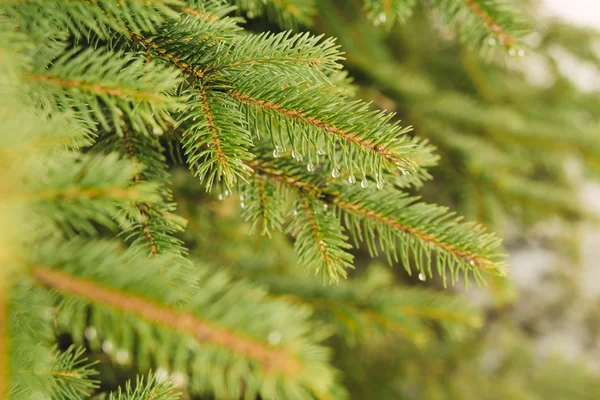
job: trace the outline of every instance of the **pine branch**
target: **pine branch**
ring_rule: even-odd
[[[73,234],[84,232],[93,235],[97,231],[91,221],[111,228],[115,226],[114,219],[118,216],[119,206],[123,207],[131,202],[140,201],[153,202],[158,200],[155,183],[144,183],[131,188],[127,188],[137,171],[136,165],[124,160],[119,160],[116,154],[105,156],[79,156],[75,154],[64,153],[61,157],[40,163],[31,172],[31,177],[37,177],[29,183],[30,190],[21,200],[33,201],[33,207],[40,220],[37,228],[41,232],[46,232],[50,227],[58,225],[64,230]]]
[[[216,183],[222,181],[225,186],[231,188],[238,179],[246,180],[250,171],[244,162],[252,159],[253,155],[248,150],[252,143],[247,126],[244,121],[244,117],[239,107],[223,94],[215,91],[209,91],[201,84],[195,88],[196,93],[191,93],[188,105],[190,113],[182,117],[178,123],[184,123],[191,120],[191,124],[187,124],[183,137],[183,145],[189,166],[202,182],[206,182],[207,191]]]
[[[377,26],[382,25],[389,29],[393,26],[395,22],[403,23],[411,17],[414,8],[416,4],[415,0],[365,0],[364,5],[367,13],[367,17]]]
[[[324,399],[333,387],[333,372],[327,364],[327,356],[316,342],[322,338],[313,332],[308,321],[308,310],[290,306],[280,301],[268,300],[262,291],[244,282],[233,282],[224,272],[198,266],[193,272],[195,279],[190,281],[190,271],[175,264],[160,272],[169,259],[164,257],[139,258],[120,253],[114,243],[74,241],[44,246],[32,259],[32,273],[37,281],[58,292],[60,302],[58,320],[59,330],[69,331],[77,341],[83,340],[81,331],[91,320],[93,325],[87,334],[90,347],[101,348],[112,357],[123,358],[123,354],[131,354],[133,343],[145,343],[136,356],[136,363],[147,367],[150,360],[159,365],[174,363],[173,368],[189,373],[194,390],[214,392],[219,397],[237,398],[245,394],[250,397],[259,394],[263,397],[289,396],[294,392],[302,399],[311,399],[311,392],[322,394]],[[215,382],[215,373],[220,377],[218,381],[228,382],[225,387]],[[171,358],[171,354],[187,354],[182,358]],[[171,285],[163,284],[165,277]],[[207,376],[207,367],[213,372]]]
[[[485,232],[483,228],[474,224],[463,223],[445,208],[416,202],[416,198],[411,198],[400,192],[392,189],[375,190],[367,188],[358,189],[338,182],[321,187],[315,183],[323,179],[283,159],[268,162],[262,159],[250,163],[256,172],[283,183],[299,193],[311,193],[311,197],[319,199],[315,204],[320,204],[321,208],[328,204],[334,207],[334,213],[339,219],[327,218],[333,241],[337,243],[336,252],[347,247],[341,234],[340,221],[344,223],[356,243],[365,242],[372,255],[376,255],[380,249],[385,253],[390,263],[401,261],[409,274],[413,264],[423,277],[427,274],[432,275],[431,268],[435,264],[438,273],[446,280],[446,271],[450,270],[452,283],[456,282],[458,273],[462,272],[467,280],[470,273],[479,281],[483,272],[501,273],[503,265],[497,252],[500,242],[496,236]],[[303,247],[298,249],[312,257],[316,257],[316,252]]]
[[[98,123],[107,131],[115,130],[122,135],[122,125],[127,121],[136,130],[150,135],[149,125],[153,134],[161,134],[169,122],[173,122],[169,112],[179,107],[179,100],[171,95],[175,87],[180,81],[177,71],[128,55],[100,50],[76,48],[61,55],[49,66],[44,64],[36,66],[36,70],[25,78],[33,83],[33,95],[38,97],[48,113],[66,109],[74,109],[89,128],[94,129]]]
[[[163,152],[164,150],[158,141],[154,138],[128,131],[124,131],[122,136],[111,134],[104,135],[95,147],[109,153],[117,151],[141,167],[133,176],[133,187],[140,184],[154,183],[158,185],[159,200],[153,203],[145,202],[133,202],[133,208],[128,208],[124,210],[131,222],[131,226],[124,227],[127,234],[127,240],[131,241],[131,247],[135,249],[141,248],[149,251],[151,255],[156,256],[165,252],[183,255],[187,253],[180,240],[173,235],[182,231],[186,222],[174,214],[175,209],[170,188],[170,177]]]
[[[272,230],[281,230],[285,222],[284,211],[286,208],[286,196],[281,196],[281,193],[286,193],[279,187],[277,187],[278,183],[271,181],[260,174],[253,174],[250,184],[242,185],[240,191],[243,193],[240,198],[242,209],[243,207],[242,216],[245,220],[252,222],[252,232],[258,229],[262,235],[270,235]]]
[[[130,30],[137,32],[152,32],[163,22],[168,18],[177,18],[178,14],[173,8],[184,4],[179,0],[35,0],[8,0],[7,9],[8,15],[19,20],[19,28],[38,39],[45,40],[51,36],[65,36],[61,33],[68,32],[78,38],[84,37],[88,38],[94,35],[102,39],[110,39],[115,32],[126,35]]]
[[[518,9],[518,3],[511,0],[434,0],[432,4],[440,10],[440,15],[448,24],[457,28],[460,39],[470,47],[479,46],[485,43],[493,45],[497,42],[509,51],[511,55],[516,53],[515,47],[519,45],[519,38],[525,34],[527,29],[527,24],[524,10]]]
[[[109,395],[109,400],[175,400],[180,398],[170,383],[166,381],[161,382],[157,374],[149,375],[145,381],[143,377],[137,377],[135,385],[132,385],[131,381],[128,380],[125,385],[125,389],[119,387],[117,392],[114,392]]]
[[[322,205],[319,201],[315,201],[302,193],[300,193],[296,216],[289,230],[294,232],[296,237],[295,250],[299,257],[299,262],[316,275],[321,271],[324,282],[326,276],[333,282],[339,282],[339,277],[346,278],[347,274],[346,269],[353,268],[353,256],[345,250],[351,247],[347,242],[347,237],[343,233],[343,229],[332,216],[322,211]]]
[[[267,373],[272,370],[279,371],[286,375],[296,373],[299,366],[294,359],[252,340],[239,337],[224,329],[212,325],[189,314],[180,312],[174,309],[158,305],[139,297],[133,296],[114,290],[102,287],[94,282],[80,279],[68,274],[59,272],[43,267],[32,268],[32,273],[37,281],[66,295],[78,297],[102,306],[111,308],[123,313],[135,315],[145,321],[185,333],[193,337],[200,343],[208,343],[234,352],[255,360],[260,363]]]
[[[92,368],[94,363],[89,363],[83,356],[85,349],[72,346],[66,350],[61,352],[57,352],[54,360],[52,369],[47,372],[55,382],[54,396],[59,399],[69,400],[70,399],[88,397],[91,390],[98,386],[98,382],[90,379],[99,373]],[[44,374],[46,373],[36,371],[36,374]]]

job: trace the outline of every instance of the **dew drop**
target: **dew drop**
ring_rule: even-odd
[[[515,56],[517,54],[516,50],[511,48],[508,53],[511,56]]]
[[[382,181],[378,181],[376,185],[377,189],[381,190],[381,188],[382,190],[384,186],[384,182]]]
[[[155,135],[159,136],[163,134],[163,129],[157,126],[155,127],[154,127],[152,131],[154,135]]]
[[[348,181],[350,184],[354,184],[356,181],[356,177],[354,175],[350,175],[348,179]]]
[[[273,154],[272,152],[274,158],[279,158],[281,156],[281,152],[280,154],[277,150],[273,150]]]
[[[284,149],[281,145],[276,145],[275,150],[279,153],[283,153]]]
[[[223,200],[224,196],[223,198],[223,194],[219,194],[218,197],[219,200]]]
[[[518,52],[518,56],[523,57],[525,56],[525,50],[521,49],[519,49]]]
[[[298,215],[298,212],[295,208],[293,211],[293,215],[296,216]]]
[[[425,281],[426,279],[425,274],[423,273],[419,273],[418,277],[420,281]]]
[[[183,387],[185,384],[187,380],[187,375],[182,372],[174,372],[171,377],[171,381],[174,387]]]
[[[156,371],[155,376],[157,381],[160,382],[165,382],[167,379],[169,375],[168,371],[164,368],[163,367],[159,367]]]
[[[307,166],[307,171],[312,172],[315,170],[315,166],[311,163],[308,163]]]
[[[367,188],[369,184],[368,180],[366,178],[362,180],[361,181],[360,186],[363,188]]]
[[[385,13],[380,13],[378,17],[379,22],[382,23],[386,21],[387,19],[387,15],[386,17]]]
[[[331,174],[333,178],[339,178],[340,174],[340,173],[339,169],[335,168],[333,169]]]
[[[246,207],[245,203],[242,201],[240,202],[240,206],[242,209]]]
[[[116,360],[119,364],[124,364],[128,362],[129,360],[129,352],[125,349],[118,349],[116,352],[115,356]]]
[[[84,332],[85,338],[89,340],[93,340],[97,338],[97,332],[96,328],[92,326],[88,326],[85,330]]]
[[[297,159],[299,158],[299,154],[295,149],[293,150],[292,150],[291,154],[292,158]]]
[[[114,348],[114,346],[112,342],[108,340],[106,340],[102,343],[101,347],[103,352],[108,353],[112,352],[112,351]]]
[[[242,203],[245,199],[245,195],[244,194],[240,194],[240,200]]]
[[[492,37],[488,39],[488,44],[491,46],[495,46],[496,44],[496,39]]]
[[[474,266],[475,264],[474,260],[472,260],[468,263],[470,263],[470,265]]]
[[[282,336],[280,332],[276,331],[271,331],[268,336],[268,340],[269,344],[273,345],[277,345],[281,342]]]
[[[323,155],[325,154],[323,150],[322,149],[318,149],[317,152],[318,155]]]
[[[323,209],[326,210],[328,209],[328,204],[323,204]]]
[[[225,196],[229,196],[230,192],[227,190],[225,190],[224,193]]]

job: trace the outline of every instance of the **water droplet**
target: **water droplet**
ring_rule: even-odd
[[[299,154],[295,149],[293,150],[292,150],[291,154],[292,158],[296,159],[299,158]]]
[[[381,188],[382,190],[384,186],[384,182],[382,181],[378,181],[376,185],[377,189],[381,190]]]
[[[282,335],[280,332],[276,331],[271,331],[268,336],[268,340],[269,344],[273,345],[277,345],[281,342],[282,336]]]
[[[496,39],[492,37],[488,39],[488,44],[491,46],[495,46],[496,44]]]
[[[420,281],[425,281],[426,279],[426,277],[424,273],[419,273],[418,277]]]
[[[363,188],[367,188],[369,184],[368,180],[365,178],[362,180],[361,181],[360,186]]]
[[[518,56],[523,57],[525,56],[525,50],[521,49],[519,49],[518,52]]]
[[[350,184],[354,184],[356,181],[356,177],[354,175],[350,175],[348,179],[348,181]]]
[[[325,154],[323,150],[322,149],[318,149],[317,152],[318,155],[323,155]]]
[[[335,168],[333,169],[331,174],[333,178],[338,178],[340,176],[340,172],[339,169]]]
[[[92,326],[88,326],[85,330],[84,332],[85,338],[89,340],[93,340],[97,338],[97,332],[96,328]]]
[[[275,148],[275,149],[278,153],[282,153],[284,152],[284,148],[280,145],[276,145]]]
[[[223,200],[224,196],[223,198],[223,194],[219,194],[218,197],[219,200]]]
[[[382,23],[386,21],[387,19],[387,17],[385,13],[380,13],[378,17],[379,22]]]
[[[279,158],[281,155],[282,154],[277,151],[278,150],[273,150],[273,157],[275,158]]]
[[[101,347],[103,352],[108,353],[112,352],[112,351],[114,348],[114,346],[112,342],[108,340],[106,340],[102,343]]]
[[[293,211],[293,215],[296,216],[298,215],[298,212],[295,208]]]
[[[323,204],[323,209],[326,210],[328,209],[328,204],[324,203],[326,204]]]
[[[155,127],[154,127],[152,131],[154,135],[155,135],[159,136],[163,134],[163,129],[157,126]]]
[[[225,190],[224,193],[225,196],[229,196],[230,192],[227,190]]]
[[[312,172],[315,170],[315,166],[311,163],[308,163],[307,166],[307,171]]]
[[[124,364],[128,362],[129,360],[129,352],[125,349],[118,349],[116,352],[115,357],[116,361],[121,364]]]
[[[155,376],[157,381],[160,382],[165,382],[167,379],[169,375],[168,370],[162,367],[159,367],[156,371]]]
[[[181,387],[185,386],[187,380],[187,376],[185,373],[181,372],[174,372],[171,377],[171,381],[174,387]]]
[[[468,263],[470,263],[470,265],[474,266],[475,264],[474,260],[472,260]]]
[[[516,50],[512,48],[511,48],[508,53],[511,56],[515,56],[516,54]]]
[[[246,207],[244,206],[246,206],[244,202],[242,202],[244,201],[240,202],[240,206],[242,209]]]
[[[245,195],[244,194],[240,194],[240,200],[242,203],[245,199]]]

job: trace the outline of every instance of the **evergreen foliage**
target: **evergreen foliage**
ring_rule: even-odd
[[[440,160],[452,178],[465,177],[461,187],[479,179],[489,184],[482,203],[504,201],[508,207],[537,207],[542,215],[580,216],[580,209],[548,182],[567,183],[549,157],[562,146],[557,142],[521,173],[513,155],[531,154],[538,142],[560,136],[570,111],[545,122],[531,108],[519,115],[505,103],[484,102],[450,88],[434,102],[426,95],[437,83],[423,76],[411,83],[390,82],[397,64],[381,39],[368,51],[363,40],[351,45],[353,25],[341,21],[356,16],[357,34],[369,39],[381,35],[374,25],[385,25],[388,33],[424,16],[416,1],[381,1],[349,2],[346,16],[331,1],[291,0],[6,0],[0,11],[0,121],[0,219],[4,222],[0,240],[0,398],[170,399],[209,396],[219,399],[341,399],[357,396],[342,351],[333,355],[331,347],[403,340],[393,353],[410,354],[413,361],[442,347],[451,360],[455,341],[472,340],[470,329],[482,325],[482,315],[455,294],[394,284],[395,278],[376,266],[347,279],[364,247],[372,258],[382,255],[392,267],[442,285],[471,282],[501,284],[505,266],[500,239],[478,222],[465,222],[447,207],[426,203],[415,195]],[[430,1],[448,29],[454,29],[465,50],[498,42],[510,53],[521,51],[525,15],[503,0]],[[395,98],[416,99],[406,116],[420,124],[416,135],[395,116],[353,96],[355,89],[341,62],[388,89]],[[262,17],[287,30],[309,25],[318,13],[341,38],[345,53],[327,34],[254,32],[241,16]],[[582,128],[582,135],[560,139],[594,165],[596,149],[593,133]],[[282,258],[254,257],[257,267],[245,255],[263,248],[281,250]],[[467,200],[453,204],[486,225],[490,220],[470,211]],[[474,77],[481,72],[478,59],[466,50],[464,62],[476,63]],[[535,131],[518,122],[527,117],[536,120]],[[241,199],[232,212],[232,193]],[[179,162],[192,172],[182,176]],[[525,144],[513,145],[512,138],[524,139]],[[491,74],[501,74],[500,69],[490,65]],[[552,380],[542,373],[538,382]],[[451,119],[457,130],[445,127]],[[500,131],[498,121],[508,121]]]

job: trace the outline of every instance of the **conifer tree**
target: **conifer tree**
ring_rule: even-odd
[[[392,81],[397,67],[381,37],[437,17],[444,29],[457,33],[453,46],[464,46],[464,61],[476,87],[483,67],[474,49],[495,57],[520,55],[526,44],[520,40],[528,28],[523,12],[503,0],[430,1],[434,16],[426,16],[417,1],[382,1],[348,2],[342,9],[335,1],[287,0],[6,0],[0,12],[0,112],[3,128],[0,137],[0,262],[0,399],[44,398],[173,399],[177,398],[258,399],[356,399],[355,378],[345,362],[357,344],[403,340],[390,354],[419,362],[433,352],[449,364],[459,351],[445,346],[483,324],[482,315],[456,294],[398,284],[386,269],[375,265],[362,272],[365,255],[387,262],[394,271],[445,287],[469,283],[504,285],[505,261],[499,238],[482,224],[496,226],[486,210],[504,199],[507,209],[542,204],[546,215],[580,216],[580,209],[547,183],[565,183],[559,166],[549,164],[550,153],[531,160],[523,174],[514,159],[534,152],[538,141],[558,137],[571,109],[558,116],[551,130],[528,108],[526,116],[540,122],[539,131],[529,132],[510,111],[510,92],[503,108],[478,87],[487,105],[459,93],[443,93],[436,102],[426,102],[435,84],[421,77],[413,82]],[[447,187],[427,202],[416,195],[438,166],[463,187],[486,179],[482,212],[474,214],[469,207],[475,196],[447,202],[457,188]],[[376,86],[386,87],[395,101],[412,100],[401,113],[418,123],[416,134],[396,116],[360,99],[343,63]],[[587,132],[562,140],[590,161],[595,161],[595,140]],[[478,222],[468,222],[436,201],[456,206]],[[506,143],[495,122],[511,116]],[[350,42],[353,29],[376,46]],[[312,22],[327,34],[306,32]],[[526,135],[523,145],[509,140]],[[488,142],[476,134],[482,131],[492,138]],[[331,38],[330,31],[339,36],[343,46]],[[460,125],[472,128],[457,134]],[[559,142],[549,152],[562,150]]]

